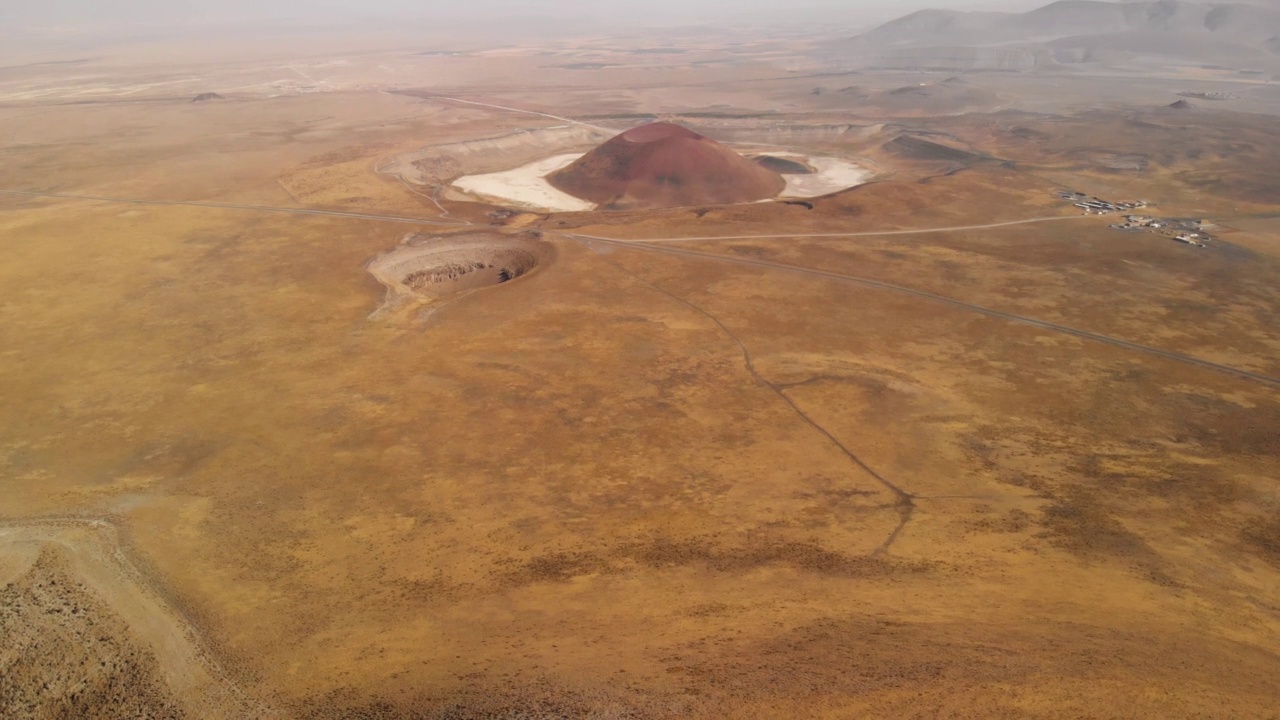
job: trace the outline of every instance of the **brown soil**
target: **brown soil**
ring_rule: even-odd
[[[548,178],[552,185],[569,194],[592,201],[607,209],[630,209],[752,202],[773,197],[783,189],[785,182],[778,173],[748,160],[723,145],[679,125],[659,122],[640,126],[620,134]]]

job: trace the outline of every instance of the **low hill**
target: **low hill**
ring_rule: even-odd
[[[988,88],[968,83],[960,78],[952,77],[943,80],[919,83],[893,88],[876,89],[858,85],[832,88],[808,101],[815,107],[827,110],[870,114],[882,117],[922,117],[957,114],[987,110],[1000,105],[1001,99],[999,94]]]
[[[912,135],[902,135],[885,144],[883,148],[895,154],[908,159],[969,164],[980,160],[981,156],[974,153],[939,142]]]
[[[1243,67],[1274,61],[1272,44],[1280,32],[1280,5],[1218,4],[1167,0],[1106,3],[1098,0],[1061,0],[1025,13],[965,12],[950,10],[922,10],[887,23],[861,35],[836,42],[829,48],[832,58],[846,65],[903,68],[1022,71],[1083,63],[1121,64],[1165,59]]]
[[[657,122],[636,127],[612,138],[565,168],[550,175],[547,181],[562,191],[609,209],[671,207],[706,204],[725,204],[756,201],[776,196],[785,187],[785,180],[776,172],[745,158],[723,145],[679,125]]]

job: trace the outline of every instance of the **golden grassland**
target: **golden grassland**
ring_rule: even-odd
[[[889,169],[882,181],[813,203],[533,218],[555,258],[521,279],[416,311],[370,320],[384,293],[364,265],[418,228],[369,220],[63,199],[0,197],[0,494],[0,638],[22,639],[21,652],[1,653],[0,708],[37,717],[446,717],[893,717],[1270,716],[1280,665],[1280,394],[1274,386],[838,278],[731,261],[743,258],[889,282],[1265,374],[1280,375],[1280,228],[1258,186],[1275,132],[1251,118],[1220,117],[1261,159],[1237,161],[1241,182],[1208,181],[1187,153],[1140,174],[1112,173],[1075,160],[1073,134],[1111,127],[1116,152],[1161,152],[1165,129],[1124,136],[1114,115],[1070,115],[1046,144],[1011,140],[1001,116],[930,119],[990,158],[963,170],[893,156],[879,134],[840,146]],[[26,144],[5,149],[3,187],[92,195],[372,211],[439,219],[433,201],[374,171],[383,157],[418,145],[500,134],[528,119],[400,96],[352,91],[204,106],[174,103],[108,106],[89,132],[82,108],[53,106],[21,121]],[[866,231],[983,224],[1074,213],[1051,193],[1059,187],[1161,201],[1161,214],[1215,216],[1222,246],[1192,249],[1158,236],[1117,233],[1096,217],[990,229],[873,237],[741,239],[663,243],[731,260],[572,240],[566,232],[630,239]],[[51,609],[77,607],[105,629],[87,646],[80,620],[51,620]],[[1232,170],[1217,133],[1206,135],[1201,154]],[[485,223],[485,206],[451,202],[451,215]],[[32,698],[31,687],[52,677],[59,692]],[[65,669],[101,663],[83,684]]]

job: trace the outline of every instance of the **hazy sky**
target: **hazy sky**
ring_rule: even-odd
[[[842,21],[865,14],[869,21],[900,15],[922,7],[989,9],[1024,8],[1042,3],[1026,0],[457,0],[446,2],[439,0],[0,0],[0,25],[12,27],[119,25],[259,19],[276,19],[320,23],[336,20],[413,18],[427,20],[482,20],[515,16],[558,17],[605,21],[624,20],[656,24],[682,20],[745,19],[792,14],[798,19],[809,19],[825,12]]]

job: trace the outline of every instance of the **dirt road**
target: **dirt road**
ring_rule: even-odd
[[[618,239],[584,235],[580,237],[624,243],[659,243],[693,241],[764,239],[868,237],[922,234],[1000,228],[1035,223],[1083,219],[1090,216],[1081,215],[1042,217],[988,224],[915,229],[834,233],[798,233],[751,235],[705,236],[631,239]]]
[[[650,241],[609,239],[596,236],[563,233],[564,236],[588,244],[595,242],[649,251],[780,270],[812,276],[821,277],[907,294],[1002,319],[1058,332],[1162,358],[1196,366],[1280,387],[1280,378],[1273,377],[1177,353],[1046,321],[972,304],[933,293],[877,280],[781,263],[727,256],[680,248],[661,247],[649,244]],[[912,231],[888,231],[888,234],[904,234],[912,232],[940,232],[946,229],[923,229]],[[1043,221],[1044,220],[1016,221],[999,225],[1004,226]],[[805,237],[792,235],[778,237]]]

